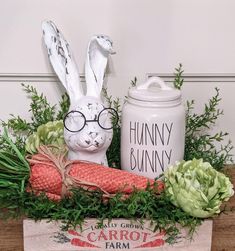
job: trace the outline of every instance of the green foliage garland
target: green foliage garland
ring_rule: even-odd
[[[119,168],[121,167],[120,158],[120,144],[121,124],[121,109],[120,100],[119,98],[113,99],[114,98],[110,95],[108,93],[107,88],[103,89],[103,95],[108,105],[108,106],[113,108],[117,111],[119,118],[117,125],[115,122],[113,129],[113,138],[110,146],[108,150],[107,151],[107,155],[108,163],[110,167]]]
[[[185,153],[184,160],[191,160],[194,158],[200,159],[201,158],[205,161],[209,162],[215,169],[220,170],[224,167],[225,164],[233,163],[232,155],[230,153],[233,148],[233,146],[230,140],[225,144],[222,144],[228,134],[227,132],[218,132],[213,135],[210,134],[210,130],[215,124],[218,118],[223,115],[223,111],[218,108],[221,99],[219,95],[219,89],[215,87],[215,95],[209,99],[208,103],[205,103],[204,110],[201,114],[197,114],[193,112],[195,102],[194,100],[186,102],[186,128],[185,149]],[[176,88],[181,89],[183,84],[183,75],[182,65],[180,64],[178,68],[174,69],[176,70],[174,85]],[[220,148],[216,147],[216,143],[221,143]]]

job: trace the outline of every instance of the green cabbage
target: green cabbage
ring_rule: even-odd
[[[63,147],[65,143],[64,141],[63,130],[63,122],[64,121],[61,120],[57,121],[49,122],[38,127],[36,132],[29,136],[26,140],[26,151],[32,154],[36,153],[39,146],[42,145],[54,145]]]
[[[205,218],[210,217],[220,212],[220,207],[223,201],[226,201],[234,194],[233,187],[228,177],[221,173],[217,171],[207,162],[205,162],[201,159],[195,159],[188,161],[182,161],[177,163],[169,167],[164,174],[165,178],[166,193],[168,194],[171,201],[174,205],[182,208],[186,212],[192,216],[196,217]]]

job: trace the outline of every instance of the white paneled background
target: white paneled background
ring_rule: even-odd
[[[0,119],[7,119],[10,113],[18,114],[29,119],[28,108],[28,101],[19,83],[30,83],[46,94],[51,102],[57,102],[63,89],[57,81],[49,64],[42,41],[41,22],[46,19],[54,21],[62,32],[72,47],[81,75],[84,73],[84,67],[86,47],[90,37],[94,34],[102,33],[108,35],[113,39],[116,52],[110,63],[108,74],[108,88],[112,96],[125,97],[131,80],[136,76],[139,82],[144,81],[150,72],[162,76],[167,80],[171,80],[175,67],[182,62],[185,72],[185,84],[183,90],[184,99],[195,99],[197,104],[196,111],[200,111],[207,99],[215,93],[214,87],[219,87],[222,99],[220,108],[224,110],[224,115],[213,130],[219,130],[228,131],[235,145],[235,97],[235,14],[235,0],[163,0],[48,0],[10,0],[6,1],[0,0],[0,108]]]

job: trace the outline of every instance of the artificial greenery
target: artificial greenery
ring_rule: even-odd
[[[7,213],[10,217],[24,215],[33,219],[41,219],[46,218],[52,220],[63,220],[66,226],[81,224],[86,217],[95,217],[99,219],[101,223],[104,218],[113,219],[111,218],[150,219],[155,225],[156,229],[166,229],[168,236],[167,242],[172,243],[180,232],[177,226],[178,223],[188,228],[190,233],[194,232],[197,225],[201,223],[201,220],[190,216],[179,208],[172,205],[164,192],[157,196],[149,187],[146,191],[136,191],[129,197],[125,200],[120,199],[122,194],[118,194],[108,201],[102,200],[102,194],[98,191],[86,191],[82,189],[74,189],[72,197],[66,198],[57,203],[50,201],[45,195],[37,196],[26,192],[28,186],[27,181],[29,177],[29,167],[28,163],[25,159],[26,156],[25,143],[26,138],[36,132],[38,127],[51,121],[61,120],[69,107],[69,99],[67,94],[62,95],[59,105],[50,105],[47,99],[43,94],[39,94],[35,88],[31,86],[22,84],[23,88],[31,100],[30,111],[32,115],[31,121],[27,121],[18,116],[11,115],[11,119],[1,124],[6,128],[4,132],[0,137],[1,150],[0,155],[0,208],[7,208],[7,211],[2,211],[5,218]],[[207,131],[214,125],[217,119],[223,112],[217,108],[220,101],[218,88],[215,95],[209,101],[205,106],[205,111],[201,114],[197,114],[193,113],[195,101],[188,101],[186,105],[187,109],[186,116],[186,132],[185,159],[200,158],[210,162],[215,168],[220,169],[226,163],[232,161],[230,153],[232,146],[230,141],[218,151],[215,146],[215,142],[222,142],[227,134],[222,132],[216,134],[211,136]],[[109,165],[113,167],[120,167],[120,147],[121,107],[120,100],[109,95],[106,88],[104,90],[104,96],[109,106],[117,110],[120,117],[119,123],[115,124],[113,130],[113,141],[107,153]],[[176,70],[174,84],[177,89],[182,88],[183,82],[183,75],[182,64]],[[138,83],[136,78],[131,82],[131,86],[135,86]]]
[[[175,75],[174,73],[175,77],[173,83],[174,83],[174,87],[177,89],[181,89],[181,88],[183,85],[184,84],[183,73],[184,72],[182,64],[180,63],[178,68],[175,68]]]
[[[23,216],[37,220],[45,219],[54,220],[61,220],[64,224],[63,228],[67,229],[83,223],[84,219],[90,217],[98,219],[98,224],[102,225],[103,219],[122,218],[126,218],[140,221],[141,222],[145,219],[150,220],[156,230],[165,230],[167,235],[166,241],[171,244],[175,242],[180,232],[178,224],[188,229],[189,237],[195,232],[196,228],[203,220],[190,216],[179,208],[175,207],[170,201],[165,192],[157,194],[155,189],[148,186],[146,190],[135,190],[129,197],[124,200],[122,193],[118,193],[109,200],[104,200],[102,192],[97,190],[89,191],[80,188],[72,189],[73,196],[67,197],[58,202],[54,202],[50,200],[43,194],[37,196],[32,193],[27,191],[28,186],[27,182],[30,172],[29,164],[14,144],[5,129],[3,136],[15,154],[15,156],[1,151],[0,154],[0,211],[0,217],[8,218]]]
[[[219,95],[219,89],[215,88],[216,94],[209,99],[208,104],[205,104],[204,111],[200,114],[194,113],[195,100],[186,102],[186,127],[185,150],[184,160],[189,160],[195,158],[203,158],[204,161],[208,161],[215,168],[219,170],[223,167],[225,163],[231,163],[232,161],[231,151],[233,147],[231,141],[224,144],[223,143],[229,133],[223,132],[219,132],[212,135],[210,134],[210,130],[216,123],[219,116],[223,115],[223,111],[218,108],[221,99]],[[18,116],[11,115],[11,118],[6,122],[2,122],[3,126],[7,127],[15,138],[14,142],[21,152],[25,154],[25,139],[36,131],[38,127],[51,121],[63,119],[64,114],[68,111],[69,105],[69,98],[67,94],[63,94],[58,106],[54,105],[50,105],[47,99],[43,94],[39,94],[35,88],[29,85],[22,84],[23,89],[31,100],[30,109],[32,116],[30,122]],[[107,89],[103,90],[104,97],[109,106],[117,110],[119,117],[119,123],[115,124],[113,130],[113,140],[107,152],[108,163],[112,167],[121,167],[120,158],[121,109],[121,106],[119,98],[114,98],[108,94]],[[182,64],[179,64],[179,67],[175,69],[175,78],[173,82],[174,86],[178,89],[182,88],[184,81]],[[4,139],[0,135],[0,143],[5,151],[11,151]],[[131,82],[131,87],[136,86],[137,82],[136,77]],[[217,147],[218,143],[221,143],[220,149]]]
[[[201,224],[202,220],[188,215],[180,209],[173,206],[164,193],[157,195],[150,188],[145,191],[135,191],[125,200],[121,199],[122,194],[118,194],[108,201],[103,201],[102,194],[98,191],[86,191],[81,188],[73,190],[73,196],[62,199],[57,205],[53,202],[49,200],[44,196],[36,197],[35,196],[26,194],[24,200],[20,200],[28,207],[23,207],[24,214],[31,218],[39,220],[41,219],[60,220],[64,221],[64,230],[77,225],[81,225],[86,217],[98,218],[100,225],[104,219],[123,218],[141,221],[147,219],[151,220],[156,230],[165,230],[167,235],[167,242],[172,243],[175,241],[180,232],[177,225],[178,224],[189,229],[188,230],[191,237],[198,225]]]
[[[21,117],[10,114],[11,118],[6,121],[2,121],[2,126],[7,128],[13,137],[14,138],[14,142],[17,147],[24,156],[26,154],[25,143],[27,138],[31,135],[37,131],[38,127],[49,122],[53,121],[62,120],[64,116],[64,114],[68,111],[69,107],[69,98],[66,93],[61,96],[61,99],[58,105],[52,105],[48,102],[47,98],[43,93],[39,94],[35,87],[28,85],[22,84],[23,90],[31,101],[30,106],[29,112],[31,113],[31,120],[27,121]],[[12,150],[6,142],[4,137],[0,136],[0,143],[2,147],[5,151],[12,152]]]
[[[137,84],[137,78],[135,76],[133,80],[131,80],[131,87],[135,87]]]
[[[205,161],[210,163],[215,169],[220,170],[227,164],[232,163],[233,161],[231,153],[233,146],[230,140],[226,143],[222,144],[228,134],[227,132],[223,132],[221,131],[211,135],[210,130],[216,123],[219,117],[223,114],[223,110],[219,109],[219,104],[221,100],[219,90],[218,88],[215,88],[215,95],[211,97],[204,107],[204,111],[200,114],[197,114],[193,112],[195,104],[195,100],[187,101],[186,104],[186,126],[185,149],[185,153],[184,160],[191,160],[194,158],[200,159],[201,158]],[[181,89],[183,84],[183,74],[182,65],[180,64],[176,71],[174,85],[176,88]],[[222,143],[220,147],[217,146],[218,143]]]
[[[1,149],[0,152],[0,207],[9,209],[9,212],[14,211],[18,206],[16,201],[12,202],[11,198],[16,198],[17,201],[25,192],[25,188],[29,177],[30,168],[27,161],[20,151],[15,145],[9,137],[5,128],[2,137],[5,141],[5,143],[12,151],[8,151]]]
[[[199,224],[201,224],[202,220],[188,215],[179,208],[176,208],[170,201],[164,192],[157,194],[156,189],[149,186],[144,190],[135,190],[129,197],[124,200],[122,193],[118,193],[109,200],[104,200],[102,192],[97,190],[88,191],[81,188],[72,189],[73,196],[66,197],[57,203],[50,200],[43,194],[37,196],[29,192],[26,192],[28,185],[26,181],[29,176],[29,167],[28,163],[19,152],[5,131],[4,137],[16,153],[17,157],[15,161],[19,164],[14,166],[14,161],[9,159],[9,166],[6,168],[1,168],[2,176],[5,172],[9,177],[0,176],[0,185],[2,180],[5,184],[6,189],[1,190],[0,195],[0,216],[5,218],[10,217],[14,217],[22,215],[35,220],[47,219],[52,220],[62,220],[64,230],[78,225],[82,225],[84,219],[89,217],[98,219],[98,224],[102,225],[103,219],[124,218],[141,221],[146,219],[151,221],[155,230],[165,230],[167,237],[166,241],[172,244],[176,241],[180,232],[178,224],[188,229],[189,237],[193,234]],[[13,173],[10,172],[12,168]],[[7,208],[7,211],[3,210]]]
[[[0,211],[2,217],[13,217],[22,215],[35,220],[47,219],[51,221],[54,220],[62,220],[64,230],[78,225],[82,225],[83,221],[88,217],[97,218],[98,224],[102,224],[103,219],[123,218],[127,218],[131,220],[137,220],[141,222],[146,219],[152,221],[155,230],[165,230],[167,235],[167,242],[172,244],[180,233],[178,224],[188,229],[189,237],[191,237],[195,231],[197,226],[201,224],[202,220],[188,215],[179,208],[173,206],[164,193],[156,196],[151,189],[144,191],[136,191],[129,197],[125,200],[120,199],[122,194],[118,194],[107,202],[102,200],[102,194],[98,191],[88,191],[81,189],[73,189],[73,196],[62,199],[60,202],[56,203],[50,200],[45,195],[35,196],[34,194],[24,193],[19,194],[15,193],[7,200],[9,204],[8,211]]]
[[[108,105],[108,107],[110,107],[116,110],[118,114],[119,118],[118,123],[113,123],[113,138],[110,146],[108,149],[106,154],[107,154],[108,163],[110,167],[119,168],[121,167],[120,158],[120,144],[121,124],[121,110],[120,99],[118,98],[113,99],[113,97],[112,96],[108,94],[108,92],[106,88],[104,88],[103,91],[103,95]]]

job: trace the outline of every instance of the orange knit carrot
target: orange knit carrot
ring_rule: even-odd
[[[49,148],[43,145],[39,150],[39,153],[33,156],[29,161],[31,165],[31,172],[29,182],[31,186],[31,190],[37,194],[45,192],[48,197],[53,200],[60,200],[62,196],[68,193],[68,188],[74,186],[78,186],[91,189],[100,189],[107,197],[120,191],[126,194],[130,194],[135,188],[144,190],[149,183],[153,187],[154,180],[127,172],[122,170],[105,167],[96,163],[79,161],[66,161],[64,155],[59,155],[55,156]],[[163,183],[157,180],[158,189],[159,193],[164,187]]]

